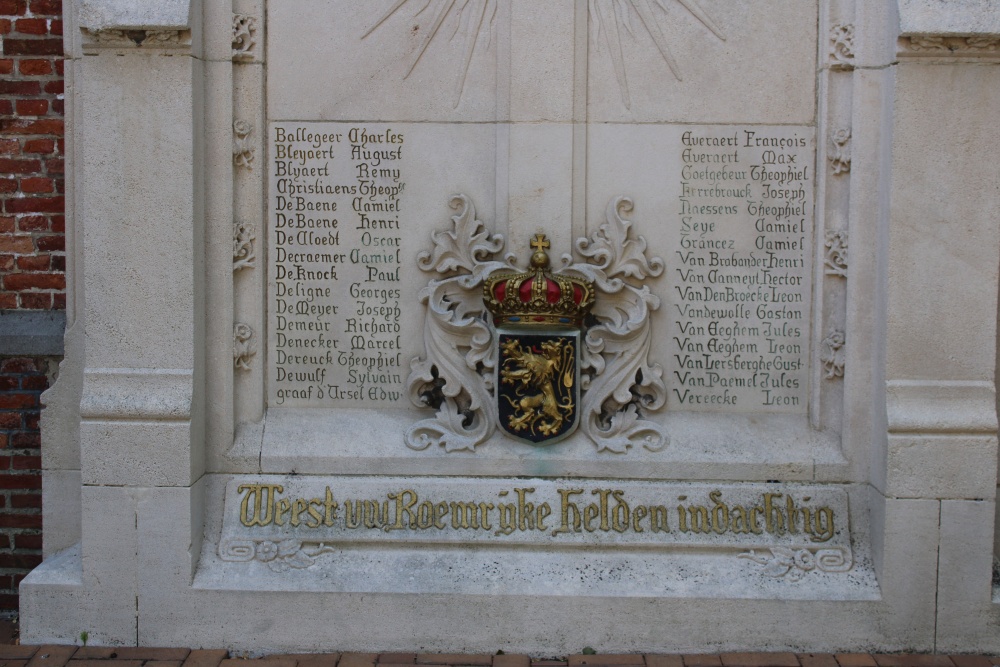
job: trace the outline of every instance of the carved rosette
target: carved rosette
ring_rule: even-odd
[[[253,357],[257,354],[257,337],[251,326],[245,323],[239,322],[234,325],[233,335],[234,341],[234,367],[238,370],[250,370]]]
[[[252,223],[236,221],[234,225],[233,254],[233,272],[246,268],[255,268],[256,257],[255,252],[256,228]]]
[[[234,165],[238,167],[244,167],[251,171],[255,156],[255,150],[250,139],[253,129],[252,125],[246,121],[242,120],[236,120],[233,124],[234,139],[233,140],[233,153]]]
[[[233,13],[232,56],[234,60],[254,60],[258,27],[256,17],[243,14]]]
[[[437,276],[418,295],[427,308],[424,324],[425,356],[413,359],[407,384],[413,404],[438,410],[434,418],[422,420],[409,429],[404,439],[410,448],[421,451],[436,443],[447,451],[472,450],[494,434],[496,421],[493,376],[497,361],[497,333],[489,323],[482,297],[482,284],[495,271],[517,271],[509,254],[502,262],[493,259],[505,245],[502,236],[489,234],[466,195],[455,195],[450,205],[460,213],[452,217],[452,229],[432,234],[435,248],[418,256],[419,269]],[[559,274],[578,277],[594,283],[598,299],[591,314],[597,323],[586,331],[581,362],[581,428],[601,450],[622,453],[635,444],[658,452],[669,440],[660,424],[643,419],[643,413],[661,408],[667,399],[660,366],[647,360],[651,341],[650,314],[660,302],[641,281],[662,274],[664,267],[662,259],[646,257],[646,239],[630,235],[631,223],[621,216],[633,209],[631,200],[620,196],[609,204],[606,223],[590,239],[582,238],[575,243],[579,253],[592,262],[573,263],[569,255],[564,256]]]
[[[852,69],[854,66],[854,34],[855,30],[853,24],[847,24],[837,23],[831,28],[830,39],[831,46],[830,51],[831,64],[830,65],[832,69]]]
[[[801,580],[809,572],[820,572],[839,573],[849,571],[853,566],[853,556],[849,550],[842,547],[826,548],[818,548],[813,546],[797,547],[782,547],[776,546],[766,549],[767,553],[758,553],[754,550],[739,554],[738,558],[747,559],[765,567],[763,573],[767,577],[784,578],[793,582]]]
[[[850,148],[851,130],[848,128],[841,128],[832,133],[830,139],[830,150],[829,159],[832,165],[833,174],[837,175],[850,172],[851,164],[851,153]]]
[[[835,231],[831,230],[826,232],[825,241],[826,252],[825,255],[825,274],[843,277],[847,277],[848,265],[848,232],[844,231]]]
[[[843,377],[844,373],[846,352],[845,347],[845,335],[843,331],[839,330],[834,330],[821,342],[820,359],[824,366],[826,379],[832,379],[836,377]]]

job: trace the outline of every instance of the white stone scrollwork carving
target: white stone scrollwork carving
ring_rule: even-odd
[[[182,44],[182,31],[176,30],[123,30],[119,29],[101,30],[92,30],[84,29],[83,31],[89,42],[99,45],[119,48],[124,47],[135,48],[145,46],[178,46]]]
[[[418,295],[427,308],[424,325],[425,356],[413,359],[407,384],[411,401],[417,406],[436,408],[436,417],[418,422],[407,431],[405,441],[410,448],[421,451],[436,443],[447,451],[472,450],[493,434],[496,422],[493,375],[497,360],[496,333],[488,323],[482,296],[482,283],[494,271],[515,269],[510,254],[501,262],[492,258],[505,246],[501,235],[491,235],[477,218],[472,202],[465,195],[455,195],[450,206],[460,212],[452,217],[452,229],[431,234],[435,248],[418,256],[418,267],[437,276]],[[561,274],[574,275],[594,282],[598,297],[592,314],[598,324],[587,329],[581,365],[581,427],[601,451],[624,453],[630,446],[641,445],[655,452],[665,447],[669,439],[660,424],[642,419],[642,412],[662,408],[667,398],[660,365],[648,362],[651,334],[649,313],[659,307],[659,299],[646,287],[631,283],[660,275],[665,267],[661,258],[646,258],[646,239],[630,235],[630,222],[621,216],[633,209],[631,200],[620,196],[609,204],[606,223],[590,238],[577,240],[577,251],[594,263],[573,263],[569,254],[562,258]]]
[[[255,333],[250,325],[238,321],[234,326],[233,334],[234,342],[234,365],[236,369],[249,370],[251,367],[251,362],[257,351],[257,338]]]
[[[848,233],[845,231],[836,231],[832,230],[826,232],[825,241],[826,252],[825,255],[825,274],[846,277],[848,269]]]
[[[234,137],[233,144],[233,154],[234,164],[238,167],[244,167],[248,169],[252,169],[252,164],[255,158],[255,150],[251,143],[250,136],[254,128],[249,123],[243,120],[236,120],[233,124]]]
[[[834,330],[821,342],[820,360],[823,364],[826,372],[825,378],[830,379],[837,377],[843,377],[844,373],[846,352],[845,348],[845,335],[843,331],[838,330]]]
[[[257,25],[257,21],[256,17],[248,15],[233,13],[232,56],[234,60],[244,60],[253,58],[256,44]]]
[[[256,257],[255,252],[256,228],[252,223],[236,221],[234,225],[233,254],[233,270],[237,271],[244,268],[255,268]]]
[[[835,69],[849,69],[854,67],[854,34],[855,30],[853,24],[847,24],[837,23],[832,27],[830,36],[831,44],[830,56],[832,61],[831,67]]]
[[[899,44],[899,51],[908,55],[927,56],[936,56],[949,55],[969,57],[994,57],[1000,54],[1000,38],[986,35],[958,36],[923,35],[900,37]]]
[[[850,172],[851,166],[851,153],[850,148],[851,130],[848,128],[841,128],[832,133],[830,140],[831,151],[829,155],[829,159],[832,164],[833,173],[836,175]]]
[[[249,562],[255,560],[265,563],[272,571],[280,573],[287,572],[293,569],[305,569],[315,565],[318,555],[335,551],[334,548],[324,543],[309,542],[293,539],[275,541],[267,540],[247,540],[229,539],[220,544],[219,555],[221,560],[231,562]]]
[[[745,558],[765,567],[763,575],[776,578],[786,578],[790,581],[800,581],[807,573],[815,571],[835,573],[848,572],[853,566],[853,556],[849,550],[841,547],[835,548],[822,548],[810,547],[792,548],[775,546],[767,549],[767,554],[759,554],[754,550],[739,554],[737,558]]]

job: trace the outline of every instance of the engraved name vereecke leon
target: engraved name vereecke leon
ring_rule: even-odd
[[[755,550],[808,554],[823,559],[821,570],[849,570],[853,563],[848,526],[848,498],[843,489],[807,485],[719,484],[667,484],[602,480],[544,480],[540,479],[434,480],[259,476],[234,478],[227,484],[220,558],[230,561],[272,560],[269,545],[260,557],[261,544],[281,545],[303,562],[309,559],[301,550],[328,549],[337,544],[404,542],[409,544],[576,545],[713,548],[742,551],[759,563]]]

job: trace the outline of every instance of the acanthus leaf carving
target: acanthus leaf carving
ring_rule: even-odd
[[[910,35],[899,38],[899,52],[906,55],[917,56],[957,56],[977,58],[993,58],[1000,54],[1000,38],[990,35]]]
[[[846,357],[845,342],[845,335],[843,331],[839,330],[834,330],[821,342],[820,357],[820,361],[823,363],[827,379],[832,379],[836,377],[843,377],[844,373]]]
[[[854,67],[854,37],[855,29],[853,24],[836,23],[832,26],[830,36],[831,47],[830,51],[831,63],[831,68],[836,69],[850,69]]]
[[[255,150],[250,139],[253,129],[252,125],[244,120],[235,120],[233,124],[234,139],[233,140],[233,157],[235,166],[242,167],[252,170],[252,165],[255,158]]]
[[[257,349],[257,337],[251,326],[242,322],[238,322],[234,324],[233,336],[234,340],[234,367],[239,370],[250,370],[252,358],[256,355]]]
[[[825,274],[846,277],[848,270],[848,232],[844,231],[831,230],[826,232],[825,241],[826,252],[825,255]]]
[[[486,278],[495,271],[515,269],[510,256],[501,261],[493,259],[504,247],[502,236],[490,234],[476,217],[473,203],[463,195],[455,195],[450,205],[460,213],[452,217],[453,229],[433,233],[434,249],[417,257],[420,269],[443,277],[432,279],[418,296],[427,307],[424,325],[425,356],[413,358],[407,384],[411,401],[419,407],[433,407],[437,412],[434,418],[422,420],[408,430],[404,440],[411,449],[422,450],[436,443],[448,451],[471,450],[494,434],[496,418],[493,375],[497,362],[496,332],[488,323],[481,289]],[[659,299],[645,286],[631,283],[660,275],[665,268],[661,258],[647,258],[645,238],[631,235],[631,222],[621,216],[633,209],[631,200],[620,196],[609,204],[606,223],[591,237],[576,242],[577,251],[592,262],[573,263],[569,255],[564,256],[559,274],[579,276],[593,282],[600,296],[592,314],[597,323],[586,331],[581,364],[581,428],[595,443],[599,451],[622,453],[635,444],[657,452],[669,442],[661,424],[643,419],[644,412],[661,408],[667,400],[662,367],[647,360],[651,342],[650,312],[659,307]]]
[[[257,21],[256,17],[249,15],[234,13],[232,29],[233,33],[232,38],[232,56],[234,60],[240,60],[253,59],[256,45],[257,25]]]
[[[255,268],[256,257],[255,252],[256,232],[256,228],[252,223],[236,221],[234,225],[233,254],[233,271],[237,271],[244,268]]]

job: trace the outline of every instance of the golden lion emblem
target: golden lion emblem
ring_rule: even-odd
[[[513,386],[513,397],[505,393],[501,394],[514,411],[507,421],[510,431],[518,432],[528,430],[533,434],[539,433],[545,436],[557,435],[571,417],[574,406],[572,390],[575,378],[574,351],[573,347],[568,340],[550,340],[542,342],[534,348],[524,348],[519,340],[511,338],[501,343],[503,362],[499,374],[502,384]]]

